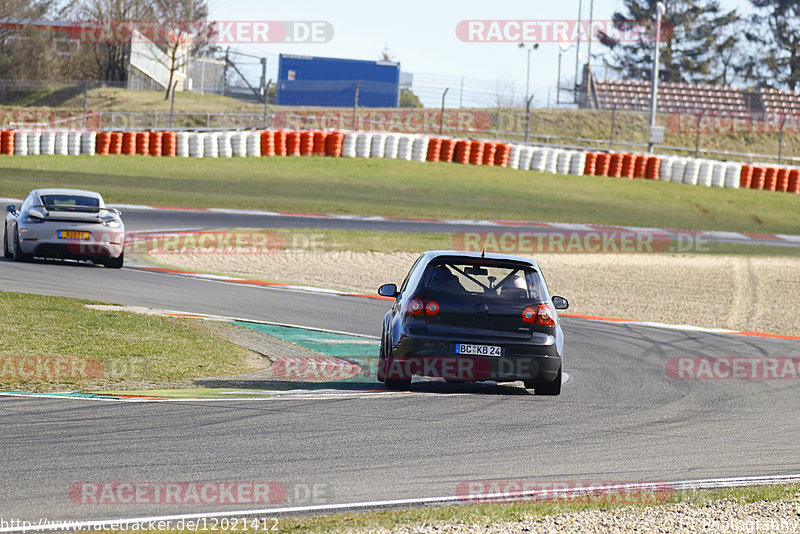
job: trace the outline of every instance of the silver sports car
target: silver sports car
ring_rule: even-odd
[[[110,268],[121,268],[124,261],[124,226],[118,210],[107,208],[101,195],[95,192],[72,189],[39,189],[30,192],[18,210],[15,205],[8,205],[4,231],[4,256],[19,261],[27,261],[35,257],[56,258],[87,259]]]

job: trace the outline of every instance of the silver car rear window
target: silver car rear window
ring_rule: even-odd
[[[55,210],[63,209],[72,211],[82,207],[95,208],[99,207],[99,198],[74,195],[41,195],[42,204],[50,209]]]

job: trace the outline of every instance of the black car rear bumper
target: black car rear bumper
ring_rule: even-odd
[[[563,361],[557,351],[553,336],[543,335],[540,338],[543,343],[526,342],[504,342],[497,340],[477,340],[463,339],[458,342],[500,346],[502,350],[501,356],[481,356],[456,354],[455,349],[456,341],[431,338],[405,337],[393,348],[390,360],[387,364],[386,374],[389,379],[404,379],[415,375],[439,377],[454,381],[474,381],[487,380],[502,381],[551,382],[557,377]]]

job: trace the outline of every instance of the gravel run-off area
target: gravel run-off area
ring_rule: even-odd
[[[794,258],[709,255],[627,254],[540,254],[537,258],[547,281],[551,293],[566,297],[570,302],[568,313],[768,333],[800,337],[800,261]],[[299,284],[374,294],[380,284],[393,282],[399,285],[418,254],[402,252],[394,253],[337,251],[333,252],[289,252],[254,254],[225,254],[153,253],[152,258],[161,264],[193,270],[230,274],[292,284]]]
[[[556,514],[542,517],[531,517],[512,522],[454,523],[441,522],[422,525],[400,525],[390,530],[369,530],[378,533],[425,534],[456,534],[480,532],[491,534],[527,532],[532,533],[581,533],[604,534],[608,533],[711,534],[759,534],[763,533],[784,534],[800,532],[800,494],[796,494],[793,499],[784,501],[760,501],[748,503],[739,503],[727,500],[714,502],[706,506],[684,503],[638,508],[625,508]]]

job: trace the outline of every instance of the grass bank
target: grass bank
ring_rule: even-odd
[[[179,159],[132,156],[74,157],[58,156],[0,157],[0,196],[22,197],[35,187],[77,187],[100,191],[109,202],[195,207],[220,207],[284,211],[434,218],[489,218],[771,233],[800,233],[800,196],[773,192],[700,187],[660,182],[581,176],[560,176],[510,169],[372,159],[298,158]]]
[[[0,338],[0,389],[34,391],[74,390],[79,391],[177,384],[190,385],[192,378],[236,373],[244,369],[245,349],[209,335],[197,321],[113,311],[100,311],[87,308],[86,304],[97,303],[85,300],[8,292],[0,292],[0,316],[4,317]]]

